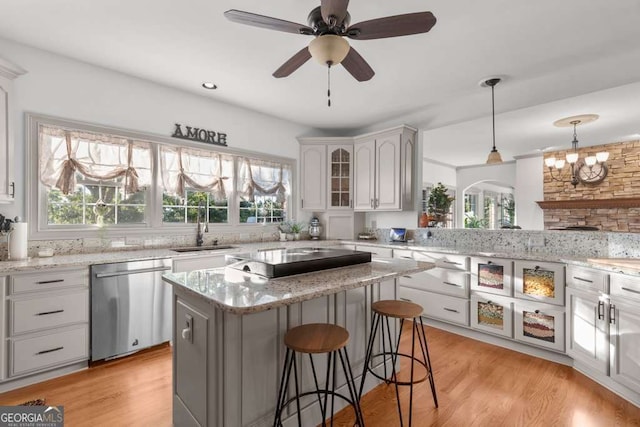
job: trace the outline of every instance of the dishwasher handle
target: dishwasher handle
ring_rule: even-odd
[[[121,276],[134,274],[154,272],[171,270],[172,268],[168,266],[161,267],[156,267],[137,269],[129,270],[113,271],[115,272],[96,273],[95,276],[97,278],[104,278]]]

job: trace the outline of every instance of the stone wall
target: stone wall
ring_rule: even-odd
[[[640,141],[631,141],[626,142],[579,148],[580,159],[600,151],[607,151],[610,155],[606,163],[608,168],[608,174],[604,181],[598,184],[587,184],[579,183],[575,189],[570,182],[570,167],[567,163],[562,171],[562,181],[553,180],[547,167],[543,163],[544,173],[544,201],[598,200],[640,197]],[[545,229],[559,228],[570,226],[593,226],[603,231],[640,232],[640,206],[629,208],[614,207],[606,208],[574,209],[569,208],[559,209],[545,209],[544,214]],[[560,159],[564,159],[568,150],[545,153],[544,158],[553,157]]]

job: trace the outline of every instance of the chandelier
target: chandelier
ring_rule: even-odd
[[[602,181],[606,177],[608,170],[606,163],[609,156],[609,152],[598,152],[593,156],[588,156],[583,159],[579,158],[578,150],[577,127],[579,125],[592,122],[600,117],[595,114],[586,114],[588,115],[573,116],[555,121],[554,125],[560,127],[566,127],[573,126],[573,130],[572,151],[567,153],[565,159],[558,159],[551,157],[545,159],[545,164],[548,168],[552,179],[556,181],[563,181],[563,170],[566,163],[570,164],[570,181],[574,188],[580,183],[591,184],[596,184]]]

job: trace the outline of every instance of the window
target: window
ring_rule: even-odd
[[[228,225],[272,224],[286,220],[289,214],[293,160],[217,147],[209,147],[199,143],[182,142],[174,144],[172,139],[142,134],[124,130],[94,126],[58,119],[28,115],[28,131],[32,157],[28,165],[38,172],[28,174],[39,178],[29,183],[29,221],[38,225],[31,234],[37,238],[56,238],[72,230],[78,237],[95,236],[95,229],[109,229],[115,236],[133,232],[158,232],[181,233],[200,219],[211,224]]]
[[[283,221],[287,216],[287,207],[290,190],[290,181],[291,169],[287,165],[246,157],[240,160],[238,191],[240,195],[239,208],[240,223],[275,223]]]

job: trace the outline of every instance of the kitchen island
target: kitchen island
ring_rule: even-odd
[[[183,426],[261,426],[272,425],[284,352],[283,337],[288,329],[301,324],[317,322],[338,324],[349,330],[350,338],[347,350],[358,382],[362,371],[370,322],[370,305],[379,299],[398,299],[397,277],[434,268],[434,264],[410,260],[379,258],[369,263],[274,279],[225,268],[166,274],[162,278],[173,286],[174,331],[173,386],[173,424]],[[303,425],[317,425],[322,417],[314,399],[303,400]],[[300,361],[302,391],[312,388],[311,371],[306,357]],[[325,366],[322,355],[315,360],[319,378],[324,378]],[[288,409],[286,425],[293,425],[295,405]],[[370,389],[377,384],[370,375],[364,390]],[[338,375],[338,385],[346,390],[345,380]],[[379,359],[375,368],[381,371],[384,361]]]

